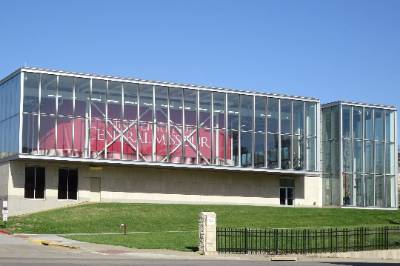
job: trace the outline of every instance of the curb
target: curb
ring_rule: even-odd
[[[34,240],[30,240],[34,243],[46,246],[51,246],[67,248],[72,249],[79,249],[79,247],[77,246],[70,245],[52,241],[37,239],[32,239]]]

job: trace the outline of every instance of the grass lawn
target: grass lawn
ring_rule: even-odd
[[[309,227],[313,228],[328,227],[341,227],[391,225],[395,223],[400,223],[400,211],[367,210],[357,209],[322,208],[288,208],[247,206],[183,205],[137,204],[106,203],[88,204],[54,210],[23,216],[10,218],[7,227],[14,232],[35,233],[88,233],[121,232],[119,225],[125,222],[128,226],[128,232],[149,232],[124,235],[73,235],[68,237],[78,240],[99,243],[105,243],[140,248],[163,248],[183,250],[192,250],[197,244],[197,228],[198,216],[201,211],[213,211],[217,213],[217,225],[221,227],[277,228]],[[186,231],[184,232],[166,232],[168,231]]]

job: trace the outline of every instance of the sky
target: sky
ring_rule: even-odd
[[[400,0],[331,0],[229,1],[219,0],[183,1],[100,1],[61,0],[57,1],[0,1],[0,79],[21,66],[29,66],[163,81],[315,97],[320,99],[322,103],[341,100],[394,105],[400,108]]]

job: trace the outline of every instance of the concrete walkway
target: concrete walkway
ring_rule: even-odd
[[[219,254],[203,256],[195,252],[188,252],[169,250],[153,249],[149,250],[145,249],[137,249],[118,246],[82,242],[65,238],[59,235],[47,234],[16,234],[8,237],[10,241],[23,240],[33,245],[40,246],[41,249],[47,246],[47,249],[67,254],[77,254],[93,256],[127,257],[141,259],[154,259],[177,260],[209,260],[254,261],[288,260],[307,261],[322,261],[326,262],[333,261],[345,261],[377,263],[384,261],[388,263],[400,263],[400,250],[365,251],[361,252],[331,253],[300,255],[270,256],[266,255],[225,254]]]

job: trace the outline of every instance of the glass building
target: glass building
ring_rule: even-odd
[[[334,102],[322,106],[322,161],[323,205],[334,205],[368,207],[397,207],[397,143],[396,110],[394,106],[371,105],[347,102]]]
[[[1,106],[7,111],[0,113],[5,117],[3,130],[9,130],[15,139],[4,142],[3,157],[11,154],[90,159],[95,160],[114,160],[166,164],[181,164],[189,167],[195,165],[222,167],[235,167],[264,170],[295,171],[307,171],[314,172],[318,170],[317,151],[317,111],[319,107],[319,101],[311,98],[286,96],[190,86],[138,80],[94,76],[25,68],[10,78],[3,81],[1,91],[16,92],[9,96],[0,98],[7,103]],[[12,104],[13,108],[8,108],[7,104]]]
[[[0,191],[0,201],[8,200],[10,213],[15,215],[83,202],[165,202],[182,203],[316,206],[397,207],[397,168],[396,111],[395,107],[337,102],[325,105],[321,109],[319,99],[313,98],[180,84],[24,67],[15,71],[0,81],[0,185],[9,189]]]

